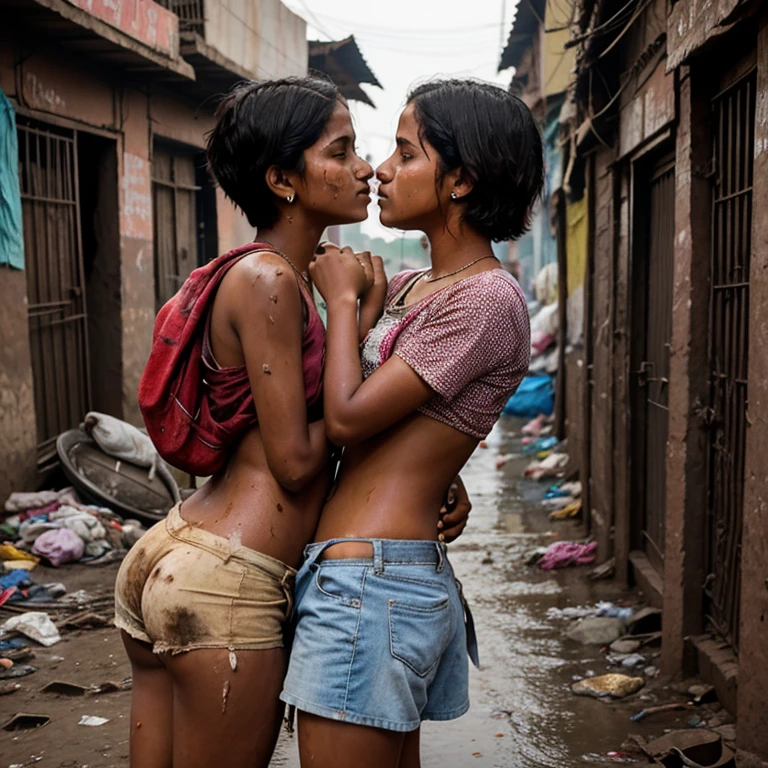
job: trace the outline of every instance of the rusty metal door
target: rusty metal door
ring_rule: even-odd
[[[709,495],[707,535],[707,574],[705,586],[707,617],[712,625],[734,648],[738,648],[741,541],[743,512],[745,438],[747,420],[747,389],[753,162],[756,73],[753,69],[712,100],[713,158],[713,180],[710,319],[709,338],[711,401],[710,406]]]
[[[638,335],[635,348],[633,395],[633,433],[634,455],[633,498],[637,505],[635,546],[642,550],[657,571],[663,572],[666,516],[666,463],[668,432],[669,361],[672,324],[672,295],[674,255],[674,160],[668,157],[654,165],[650,174],[640,174],[636,182],[637,209],[636,218],[644,238],[635,251],[637,262],[635,273],[638,283],[635,328]]]
[[[197,194],[201,188],[196,183],[194,156],[172,152],[164,149],[155,148],[152,161],[156,305],[157,311],[178,291],[184,281],[198,265],[198,239]]]
[[[87,334],[87,322],[80,225],[76,132],[20,118],[18,123],[20,188],[22,203],[27,280],[29,329],[35,396],[39,464],[44,465],[55,457],[55,438],[63,431],[78,426],[91,402]]]

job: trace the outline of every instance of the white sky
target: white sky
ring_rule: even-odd
[[[358,102],[351,102],[357,132],[359,153],[363,156],[370,155],[374,167],[388,157],[393,148],[397,120],[407,92],[414,83],[436,76],[469,76],[506,85],[511,81],[512,69],[497,75],[496,69],[514,17],[517,0],[349,0],[283,0],[284,4],[307,21],[307,35],[310,40],[342,39],[353,33],[365,59],[383,87],[363,86],[377,106],[376,110]],[[372,236],[382,236],[389,240],[401,235],[379,226],[375,202],[371,214],[362,228]]]

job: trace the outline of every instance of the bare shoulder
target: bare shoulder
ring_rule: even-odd
[[[243,258],[231,268],[222,281],[217,299],[223,299],[227,306],[229,315],[232,319],[265,315],[274,316],[288,312],[295,312],[301,305],[301,299],[297,282],[297,275],[289,264],[279,255],[270,251],[256,251]]]

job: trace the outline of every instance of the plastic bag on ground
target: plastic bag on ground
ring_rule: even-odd
[[[83,555],[85,551],[85,543],[79,535],[68,528],[61,527],[45,531],[36,538],[33,548],[34,553],[45,557],[56,567],[66,563],[78,561]]]
[[[60,633],[46,612],[29,612],[9,618],[1,627],[7,632],[14,631],[24,635],[46,647],[50,647],[61,640]]]

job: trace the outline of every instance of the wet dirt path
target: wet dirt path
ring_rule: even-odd
[[[495,465],[499,454],[520,453],[519,421],[503,421],[489,438],[489,449],[476,451],[463,474],[474,504],[469,527],[459,541],[450,546],[450,557],[472,606],[480,640],[481,670],[471,668],[471,709],[464,717],[450,723],[426,723],[422,732],[423,768],[587,768],[604,768],[618,764],[604,755],[619,748],[629,732],[659,736],[665,727],[682,725],[682,714],[632,725],[628,715],[658,701],[655,691],[612,706],[570,694],[571,676],[609,671],[598,648],[578,645],[564,638],[565,622],[546,618],[548,608],[591,604],[600,599],[616,599],[622,595],[610,582],[591,583],[584,568],[548,573],[524,565],[525,552],[558,538],[576,538],[580,533],[572,523],[551,523],[539,502],[547,485],[521,480],[526,459],[510,460],[500,471]],[[48,649],[36,649],[37,673],[20,680],[21,690],[10,696],[0,696],[0,722],[19,711],[50,716],[51,723],[38,731],[0,733],[0,767],[37,765],[41,768],[127,768],[130,692],[72,698],[52,696],[38,692],[49,681],[59,679],[86,685],[125,678],[131,673],[116,630],[67,632],[62,642]],[[36,569],[36,581],[64,581],[70,590],[113,584],[117,566],[96,570],[80,566],[58,570]],[[298,768],[296,739],[283,733],[271,766]],[[110,718],[107,724],[94,728],[77,725],[83,714]]]

